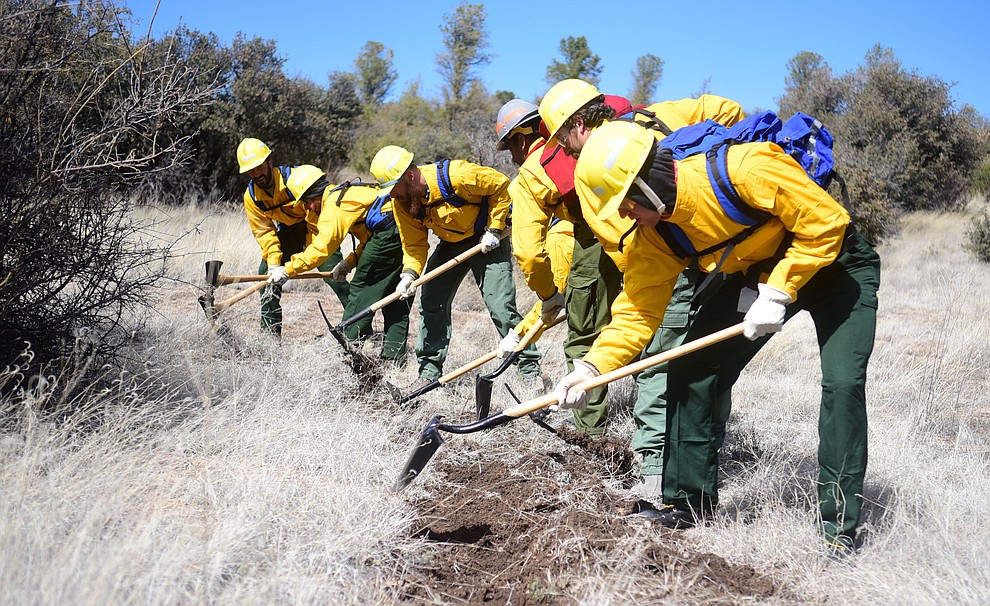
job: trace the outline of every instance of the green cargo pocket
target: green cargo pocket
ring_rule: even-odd
[[[565,292],[565,303],[569,327],[572,332],[584,335],[590,334],[599,328],[599,285],[601,281],[597,276],[591,276],[572,273],[568,278],[567,288]]]
[[[682,329],[687,328],[689,321],[690,314],[685,311],[678,311],[667,309],[665,312],[661,326],[664,328],[673,329]]]

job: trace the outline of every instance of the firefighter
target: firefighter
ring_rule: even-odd
[[[546,140],[540,132],[541,119],[535,104],[519,99],[512,99],[500,108],[496,124],[497,150],[509,151],[512,161],[519,167],[528,162],[533,166],[539,167],[538,161]],[[551,271],[554,286],[558,292],[564,292],[573,256],[574,242],[573,223],[555,216],[549,220],[545,230],[527,223],[529,229],[525,234],[532,239],[526,242],[517,237],[519,232],[513,231],[512,237],[514,254],[520,248],[535,244],[536,254],[543,255],[538,269]],[[497,354],[500,359],[516,348],[524,335],[539,319],[543,319],[543,302],[539,299],[518,325],[504,337],[499,344]],[[519,191],[522,181],[533,178],[530,172],[521,178],[518,174],[509,184],[510,197],[525,200],[532,199],[525,193]],[[535,168],[542,176],[542,181],[548,190],[554,186],[541,168]],[[545,320],[549,322],[555,319],[548,314]],[[542,335],[542,330],[534,337],[534,341]]]
[[[452,332],[451,304],[459,286],[470,270],[479,288],[500,339],[522,320],[517,310],[509,247],[500,245],[509,212],[508,178],[496,170],[461,160],[442,160],[437,163],[415,165],[412,152],[391,144],[378,151],[372,162],[371,172],[383,187],[390,187],[404,255],[403,268],[396,291],[403,300],[413,297],[416,291],[415,280],[480,243],[481,254],[476,254],[424,284],[419,304],[420,324],[416,351],[419,367],[417,380],[409,389],[414,390],[440,378]],[[529,344],[516,361],[520,376],[540,380],[540,354]],[[441,241],[427,261],[429,246],[428,235],[431,230]]]
[[[748,362],[787,319],[802,310],[808,311],[816,327],[821,357],[822,395],[819,421],[819,532],[826,544],[837,550],[854,550],[867,461],[866,372],[874,340],[880,270],[880,257],[851,224],[848,212],[807,176],[801,166],[772,142],[738,143],[727,148],[726,173],[743,207],[762,213],[766,220],[750,229],[738,221],[738,210],[718,200],[708,174],[705,154],[697,154],[676,162],[645,127],[627,122],[612,122],[598,129],[585,143],[576,167],[577,185],[602,219],[617,212],[636,221],[637,228],[626,241],[627,265],[623,291],[613,306],[613,317],[589,351],[555,389],[561,406],[580,406],[585,395],[573,385],[590,377],[620,367],[634,358],[660,325],[678,275],[689,261],[674,251],[688,241],[698,253],[701,269],[726,273],[725,284],[700,308],[687,333],[690,340],[743,321],[745,334],[670,362],[668,385],[668,436],[663,483],[664,508],[657,518],[666,527],[685,528],[712,514],[718,503],[718,428],[730,411],[719,404]]]
[[[402,248],[389,197],[376,184],[348,182],[338,185],[329,184],[324,172],[314,165],[294,166],[286,185],[298,204],[314,216],[318,231],[306,249],[292,257],[284,267],[287,279],[321,265],[338,249],[348,234],[354,236],[354,251],[345,259],[341,259],[332,270],[334,280],[345,281],[348,274],[355,269],[350,285],[349,300],[343,314],[345,321],[385,297],[397,286],[402,265]],[[410,307],[407,302],[395,301],[381,309],[385,333],[380,358],[398,362],[405,356]],[[369,336],[372,331],[372,315],[347,326],[343,334],[352,340]]]
[[[550,287],[540,271],[539,235],[551,214],[566,213],[575,223],[576,248],[566,293],[569,330],[564,352],[572,369],[572,361],[584,355],[610,318],[610,307],[620,290],[625,263],[621,249],[622,236],[635,226],[631,220],[614,214],[601,220],[573,184],[574,166],[586,139],[603,123],[621,116],[648,124],[659,139],[676,129],[710,119],[726,125],[734,124],[744,115],[738,103],[715,95],[657,103],[644,108],[634,108],[623,98],[604,95],[592,84],[574,78],[554,84],[541,101],[540,111],[550,138],[539,165],[550,179],[540,178],[536,165],[520,168],[520,195],[514,195],[514,248],[520,266],[527,275],[529,285],[544,299]],[[633,414],[636,426],[631,448],[642,457],[640,482],[632,488],[635,495],[653,504],[662,500],[660,479],[663,471],[663,454],[666,432],[666,366],[658,366],[637,376],[638,389]],[[689,267],[677,283],[678,296],[673,298],[663,326],[642,354],[648,356],[681,343],[691,317],[691,298],[699,273],[696,267]],[[605,388],[591,392],[587,409],[576,411],[577,426],[596,436],[607,426]]]

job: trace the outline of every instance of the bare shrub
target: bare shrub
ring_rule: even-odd
[[[161,130],[209,100],[209,86],[192,85],[190,70],[167,56],[148,59],[146,42],[133,43],[125,22],[126,13],[112,2],[91,2],[75,6],[42,1],[0,2],[0,136],[8,148],[0,160],[0,280],[0,363],[9,365],[26,351],[33,368],[75,353],[105,359],[128,336],[124,326],[130,311],[144,301],[144,292],[163,274],[171,243],[156,236],[152,226],[130,220],[124,192],[152,172],[169,170],[185,160],[186,135],[163,136]]]

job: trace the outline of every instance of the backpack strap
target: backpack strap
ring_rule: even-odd
[[[248,191],[252,200],[259,210],[263,212],[270,212],[282,207],[294,201],[295,199],[291,192],[286,187],[285,191],[288,196],[286,201],[273,206],[267,206],[262,202],[257,199],[254,184],[254,180],[249,180]],[[287,166],[277,166],[278,169],[281,174],[284,183],[287,183],[289,175],[291,174],[291,167]]]
[[[335,203],[338,207],[341,205],[343,196],[346,192],[346,190],[353,186],[364,186],[373,187],[377,189],[381,186],[377,183],[362,182],[358,177],[354,179],[345,181],[330,190],[330,193],[339,192]]]
[[[632,110],[632,115],[628,119],[634,122],[642,125],[650,129],[659,131],[666,136],[672,134],[673,130],[657,116],[655,112],[649,110],[644,108],[637,108]],[[644,120],[637,120],[637,116],[645,116]]]
[[[471,203],[457,194],[453,187],[449,172],[450,163],[450,159],[442,159],[437,162],[437,173],[440,192],[442,200],[430,206],[434,206],[443,203],[448,203],[458,208]]]
[[[729,180],[726,164],[727,152],[734,140],[725,140],[712,147],[706,154],[708,175],[717,199],[724,212],[735,222],[748,227],[761,224],[770,217],[770,213],[750,206],[742,200]]]
[[[436,203],[424,206],[436,206],[442,203],[448,203],[457,208],[475,203],[470,202],[457,194],[453,187],[449,172],[450,163],[450,159],[442,159],[437,162],[437,167],[438,183],[442,200]],[[489,206],[489,196],[484,196],[480,205],[479,213],[474,225],[474,234],[480,233],[484,228],[487,222]]]

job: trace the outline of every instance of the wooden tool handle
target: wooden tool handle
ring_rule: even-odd
[[[642,371],[646,369],[693,352],[711,345],[742,334],[744,324],[740,323],[733,326],[666,351],[619,368],[578,384],[574,387],[587,391],[607,384],[619,379]],[[518,404],[503,411],[504,415],[512,417],[520,417],[558,402],[555,394],[551,393],[535,399]]]
[[[215,305],[215,311],[219,313],[254,293],[264,288],[268,283],[264,281],[255,284],[235,295]]]
[[[267,281],[269,275],[220,275],[218,278],[218,285],[228,285],[247,282],[252,282]],[[291,277],[291,279],[332,278],[332,272],[308,272]]]

